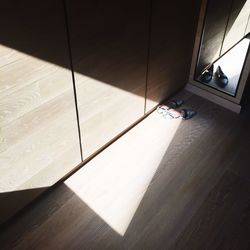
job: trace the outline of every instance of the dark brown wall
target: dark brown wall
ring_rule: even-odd
[[[192,54],[201,1],[199,0],[179,1],[152,0],[152,15],[151,38],[150,58],[149,67],[147,98],[147,104],[146,109],[147,111],[153,108],[156,103],[160,102],[171,95],[178,90],[184,87],[188,80],[188,76],[190,68]]]
[[[171,2],[160,0],[147,1],[143,0],[129,0],[89,1],[72,0],[67,2],[67,8],[68,12],[74,70],[78,75],[76,83],[83,151],[84,159],[90,155],[121,132],[131,124],[144,115],[144,107],[147,112],[185,85],[188,78],[199,10],[200,1],[193,1]],[[95,99],[95,105],[90,105],[91,99]],[[86,76],[91,78],[87,84],[85,80]],[[96,88],[95,93],[91,93],[94,84]],[[147,93],[145,102],[145,92]]]
[[[146,70],[148,45],[149,19],[149,13],[150,9],[149,0],[112,0],[106,1],[92,0],[66,0],[71,40],[72,54],[74,69],[76,76],[76,85],[79,115],[84,160],[144,115]]]

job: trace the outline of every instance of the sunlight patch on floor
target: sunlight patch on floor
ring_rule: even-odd
[[[96,157],[66,181],[65,184],[85,203],[99,216],[120,235],[124,235],[149,185],[178,128],[182,120],[165,120],[155,112],[143,121]]]

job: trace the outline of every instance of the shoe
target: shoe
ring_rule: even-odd
[[[168,106],[173,109],[175,109],[181,107],[183,105],[184,101],[182,100],[176,99],[174,99],[168,102]]]
[[[197,113],[193,110],[189,109],[182,109],[181,112],[181,116],[183,120],[187,120],[193,118],[196,114]]]
[[[193,110],[189,109],[182,109],[179,111],[180,110],[169,109],[164,115],[163,113],[163,117],[166,119],[180,119],[187,120],[193,118],[196,114],[197,113]]]
[[[167,105],[160,105],[157,107],[157,111],[158,113],[163,115],[167,113],[167,111],[171,109],[175,109],[181,107],[183,105],[184,101],[182,100],[177,99],[173,99],[173,100],[167,102]]]
[[[208,83],[212,80],[214,68],[214,67],[213,63],[212,65],[208,67],[205,71],[203,71],[200,77],[200,80],[203,82]]]
[[[228,84],[228,78],[223,72],[220,66],[219,65],[215,73],[216,81],[219,86],[223,88]]]

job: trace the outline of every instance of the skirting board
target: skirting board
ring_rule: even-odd
[[[204,98],[219,105],[236,113],[239,114],[241,110],[241,106],[240,105],[227,100],[221,97],[215,95],[204,90],[189,83],[188,83],[185,88],[188,91]]]

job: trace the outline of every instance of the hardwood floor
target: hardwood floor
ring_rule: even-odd
[[[203,99],[187,92],[183,92],[178,95],[183,98],[186,106],[197,110],[198,114],[191,120],[186,121],[174,120],[165,120],[157,112],[153,113],[64,182],[42,197],[2,229],[0,236],[1,249],[233,249],[238,250],[250,248],[249,236],[250,232],[250,173],[248,161],[248,156],[250,148],[250,135],[248,131],[250,123],[249,115],[250,110],[243,111],[242,115],[237,115]]]

